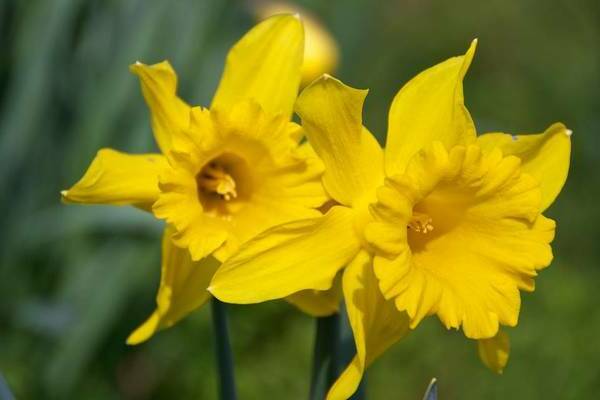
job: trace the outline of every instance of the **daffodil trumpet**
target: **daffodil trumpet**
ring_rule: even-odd
[[[536,274],[551,263],[555,223],[542,214],[553,202],[563,187],[569,168],[571,131],[558,122],[541,134],[525,135],[490,133],[477,136],[474,123],[464,103],[462,82],[475,53],[476,40],[465,54],[449,59],[420,73],[397,92],[390,108],[385,151],[362,123],[362,107],[368,91],[353,89],[327,74],[305,88],[294,106],[311,145],[326,166],[321,183],[335,204],[322,216],[289,222],[269,229],[246,243],[216,271],[208,290],[223,301],[246,304],[286,297],[301,290],[329,290],[336,276],[341,275],[344,299],[357,350],[355,357],[329,391],[327,400],[348,399],[356,390],[366,368],[388,348],[418,326],[425,316],[436,315],[446,328],[462,329],[466,337],[478,341],[480,359],[491,369],[500,373],[508,361],[509,341],[502,326],[515,327],[520,312],[520,291],[533,291]]]

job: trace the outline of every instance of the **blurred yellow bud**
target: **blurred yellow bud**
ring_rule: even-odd
[[[252,10],[257,19],[265,19],[275,14],[288,13],[299,14],[304,25],[305,31],[305,41],[304,60],[302,70],[302,86],[306,85],[325,73],[331,74],[335,72],[339,58],[339,52],[337,44],[332,36],[315,16],[296,5],[291,3],[275,1],[262,1],[259,0],[251,2]]]

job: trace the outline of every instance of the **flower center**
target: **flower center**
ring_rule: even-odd
[[[252,190],[252,178],[246,161],[242,158],[232,153],[224,153],[211,160],[202,167],[196,177],[198,198],[205,212],[217,216],[228,217],[236,212],[249,200]]]
[[[455,184],[441,183],[436,188],[417,204],[413,207],[412,216],[407,224],[408,230],[408,243],[414,255],[424,250],[435,241],[440,239],[465,222],[465,217],[473,203],[473,194],[469,188],[458,188]]]
[[[408,224],[408,228],[414,231],[419,233],[426,234],[434,230],[433,220],[428,214],[417,212],[419,211],[414,211],[411,218],[410,222]]]
[[[198,176],[198,189],[208,193],[214,193],[218,195],[223,199],[227,201],[237,198],[236,183],[232,176],[226,172],[224,166],[212,160],[210,163],[203,168]]]

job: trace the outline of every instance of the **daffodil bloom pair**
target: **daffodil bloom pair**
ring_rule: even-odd
[[[297,16],[279,15],[266,20],[249,31],[230,51],[221,81],[209,109],[191,106],[176,96],[177,78],[169,62],[150,65],[135,63],[130,70],[139,77],[143,94],[151,112],[151,125],[161,154],[128,154],[109,149],[100,150],[82,179],[70,189],[62,192],[63,199],[70,203],[130,205],[150,211],[158,218],[167,222],[162,241],[162,272],[156,310],[127,340],[131,345],[146,340],[159,329],[169,327],[211,298],[206,289],[217,267],[234,252],[240,244],[267,228],[289,221],[320,216],[317,209],[327,198],[320,182],[323,166],[308,144],[299,144],[303,136],[300,126],[290,121],[300,82],[304,44],[303,25]],[[338,301],[334,296],[308,291],[294,294],[287,300],[312,315],[325,315],[337,311]]]
[[[517,325],[520,306],[520,290],[533,291],[535,275],[553,260],[550,244],[554,236],[555,222],[541,215],[555,199],[567,178],[570,154],[570,131],[558,122],[538,135],[485,134],[477,137],[473,121],[464,104],[462,81],[472,60],[476,45],[474,41],[465,55],[449,59],[417,75],[398,92],[390,108],[385,152],[362,124],[362,108],[367,91],[354,89],[326,75],[303,90],[295,105],[310,143],[325,165],[322,185],[335,204],[322,216],[295,221],[273,227],[245,243],[216,273],[209,289],[220,300],[236,303],[252,303],[281,298],[302,290],[329,290],[340,273],[346,307],[358,354],[328,392],[328,399],[346,399],[354,393],[366,368],[391,345],[412,330],[425,316],[436,315],[447,328],[461,328],[467,338],[479,340],[479,354],[487,366],[500,372],[508,359],[508,337],[499,327]]]

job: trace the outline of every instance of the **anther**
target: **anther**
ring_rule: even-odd
[[[421,213],[414,211],[410,221],[408,225],[408,228],[417,232],[425,234],[430,232],[434,230],[433,221],[431,217],[426,214]]]
[[[222,198],[227,201],[237,198],[236,184],[234,179],[219,165],[216,163],[211,163],[203,169],[199,178],[199,184],[202,190],[218,194]]]

